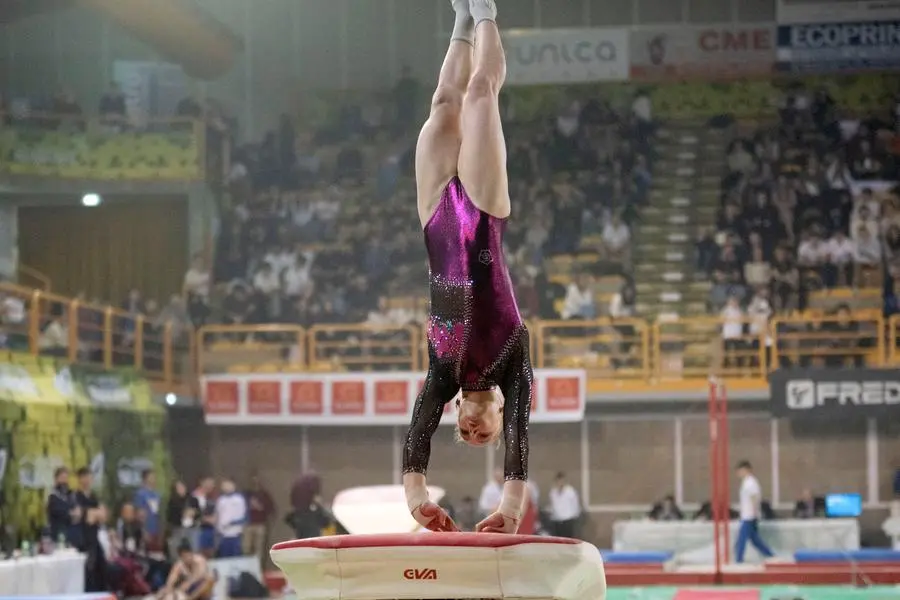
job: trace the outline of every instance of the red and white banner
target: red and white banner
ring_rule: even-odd
[[[766,75],[772,73],[776,59],[776,27],[774,23],[760,24],[734,25],[730,24],[671,28],[667,27],[639,28],[632,31],[630,37],[631,79],[650,81],[688,78],[730,78],[757,75]]]
[[[408,425],[415,400],[424,382],[425,373],[373,373],[355,374],[341,373],[337,374],[273,374],[211,375],[201,378],[202,394],[207,424],[220,425]],[[531,422],[580,422],[584,415],[586,399],[586,376],[583,370],[536,370]],[[446,404],[444,423],[455,423],[455,418],[445,418],[448,414],[455,415],[456,407],[454,402]]]

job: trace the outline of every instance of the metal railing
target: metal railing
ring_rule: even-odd
[[[209,325],[198,331],[107,306],[100,306],[40,290],[0,282],[0,344],[11,350],[64,359],[70,362],[134,368],[150,378],[170,382],[192,382],[199,373],[309,371],[418,371],[427,367],[426,337],[421,326],[376,326],[365,324],[328,324],[305,328],[295,325]],[[900,366],[900,315],[887,318],[865,312],[844,316],[808,314],[777,316],[767,323],[751,319],[724,320],[713,316],[685,317],[651,323],[637,318],[530,322],[533,364],[539,368],[582,368],[592,381],[643,384],[677,381],[706,381],[711,374],[724,379],[763,383],[773,370],[786,366],[867,367]]]

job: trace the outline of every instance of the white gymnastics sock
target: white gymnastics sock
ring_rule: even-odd
[[[452,5],[455,12],[455,19],[454,28],[451,37],[451,41],[458,40],[474,45],[474,33],[475,23],[469,11],[469,0],[451,0]]]
[[[469,0],[469,11],[474,21],[475,27],[484,20],[496,21],[497,13],[497,8],[494,0]]]

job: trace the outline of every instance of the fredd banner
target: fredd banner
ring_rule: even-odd
[[[900,419],[900,370],[894,369],[779,369],[770,376],[771,412],[775,416],[797,419],[828,418],[834,419],[880,417]]]
[[[507,56],[507,83],[515,85],[586,83],[600,81],[623,81],[629,78],[628,30],[624,29],[590,28],[586,29],[549,29],[545,30],[527,29],[509,30],[504,33],[504,45]]]
[[[672,28],[666,27],[638,28],[630,34],[631,78],[636,80],[651,81],[690,78],[706,78],[715,79],[765,75],[773,72],[775,62],[776,26],[772,23],[742,25],[726,24]]]
[[[425,373],[379,373],[341,374],[276,374],[212,375],[202,378],[201,387],[207,423],[217,425],[404,425],[409,423],[416,397],[424,382]],[[583,370],[537,370],[535,376],[531,421],[536,422],[580,422],[584,416],[586,397],[586,377]],[[455,402],[446,404],[444,422],[453,424],[456,409]]]
[[[812,23],[778,26],[777,67],[780,72],[800,72],[831,73],[846,71],[887,70],[900,67],[900,20],[887,21],[850,22],[844,23]]]

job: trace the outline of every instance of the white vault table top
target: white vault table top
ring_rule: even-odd
[[[424,533],[334,536],[284,542],[275,545],[271,551],[272,560],[283,571],[299,600],[457,600],[480,599],[503,600],[605,600],[606,588],[603,564],[599,551],[593,546],[581,541],[563,538],[477,533]]]

